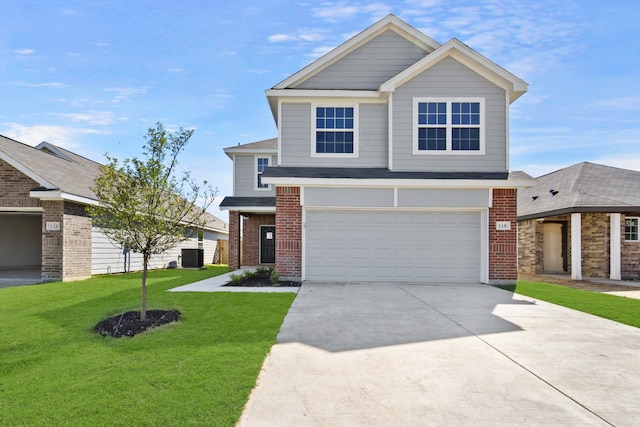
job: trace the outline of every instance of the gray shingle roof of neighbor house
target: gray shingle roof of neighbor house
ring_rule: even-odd
[[[640,211],[640,172],[587,162],[583,162],[536,178],[536,186],[520,189],[518,193],[518,219],[522,220],[579,212],[633,212]]]
[[[27,175],[38,183],[41,191],[58,190],[73,195],[93,199],[97,196],[90,189],[96,177],[101,173],[101,165],[98,163],[47,142],[42,142],[36,148],[0,135],[0,158]]]
[[[0,135],[0,158],[38,183],[32,190],[44,193],[52,191],[57,191],[82,198],[89,202],[96,200],[96,194],[90,189],[94,184],[95,179],[101,172],[101,164],[74,153],[56,145],[44,142],[35,147],[14,140]],[[207,228],[224,231],[228,230],[226,223],[215,216],[206,212],[206,218]]]

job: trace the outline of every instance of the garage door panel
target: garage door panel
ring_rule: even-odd
[[[351,282],[363,281],[384,282],[438,282],[447,283],[478,282],[480,278],[481,250],[481,212],[391,212],[351,211],[307,211],[306,216],[305,241],[305,275],[307,280],[335,280]]]

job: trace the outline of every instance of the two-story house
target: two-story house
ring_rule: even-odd
[[[273,264],[281,277],[312,281],[371,282],[511,283],[517,278],[516,188],[534,184],[524,172],[509,172],[509,105],[527,91],[528,84],[454,38],[442,45],[391,14],[265,92],[279,133],[277,138],[224,149],[234,164],[234,195],[225,199],[220,207],[229,211],[230,268],[239,268],[241,249],[244,265]]]

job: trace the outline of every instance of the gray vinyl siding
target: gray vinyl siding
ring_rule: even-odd
[[[386,167],[388,163],[388,130],[387,126],[388,118],[388,107],[385,103],[359,104],[359,154],[358,158],[311,157],[312,136],[315,131],[312,121],[311,103],[282,103],[281,132],[282,155],[281,166],[345,167]]]
[[[399,208],[421,207],[426,208],[438,208],[442,207],[461,208],[468,208],[489,207],[490,197],[490,189],[398,189],[397,203]]]
[[[410,42],[393,31],[388,30],[325,69],[296,86],[297,89],[330,89],[375,90],[383,83],[424,57],[426,53],[423,49]]]
[[[251,154],[252,155],[235,155],[234,162],[234,196],[239,197],[275,197],[275,189],[272,185],[270,190],[255,190],[255,176],[256,172],[255,155]],[[270,157],[270,166],[275,166],[277,163],[277,156],[273,155],[265,154],[257,157]]]
[[[486,172],[505,171],[507,163],[506,154],[506,98],[505,91],[452,58],[446,58],[398,88],[393,97],[393,170],[404,171],[478,171]],[[481,97],[485,99],[485,155],[416,155],[412,154],[413,134],[413,97]]]
[[[115,244],[103,233],[94,228],[92,232],[92,274],[105,274],[120,273],[124,271],[124,257],[121,246]],[[165,252],[151,257],[149,267],[151,269],[166,268],[170,261],[176,261],[179,267],[180,263],[181,252],[183,248],[192,249],[198,248],[197,235],[185,241],[181,242],[175,247]],[[226,235],[210,231],[205,231],[203,244],[204,254],[204,264],[211,264],[213,261],[218,239],[227,239]],[[139,271],[143,269],[143,261],[141,253],[131,253],[131,271]]]
[[[379,188],[375,189],[365,188],[318,188],[310,187],[304,189],[304,206],[323,207],[394,207],[394,188]]]

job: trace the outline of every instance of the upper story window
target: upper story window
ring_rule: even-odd
[[[338,105],[327,106],[325,105],[314,105],[312,109],[314,117],[315,129],[312,140],[312,156],[317,157],[352,157],[357,156],[357,134],[358,110],[356,106]]]
[[[480,98],[414,98],[414,135],[413,154],[484,154],[484,99]]]
[[[265,168],[269,166],[269,161],[270,161],[269,157],[256,157],[255,163],[256,167],[256,178],[255,182],[256,186],[255,185],[256,190],[270,190],[270,186],[267,184],[263,184],[261,180],[261,176]]]
[[[625,241],[640,241],[639,228],[639,222],[640,218],[636,217],[625,217]]]

